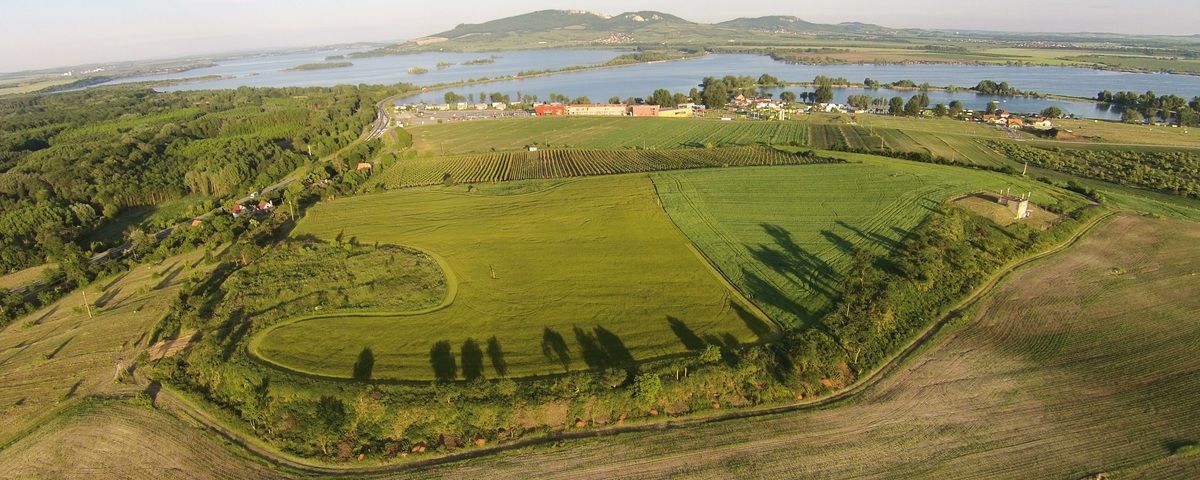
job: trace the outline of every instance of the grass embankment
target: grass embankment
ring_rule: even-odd
[[[653,177],[664,205],[674,221],[726,276],[772,317],[795,328],[818,321],[838,296],[855,248],[886,256],[896,253],[909,231],[945,200],[971,192],[989,190],[1035,191],[1045,204],[1058,203],[1067,210],[1083,205],[1077,196],[1028,179],[952,167],[891,160],[866,155],[838,154],[853,163],[806,168],[759,168],[655,173]]]
[[[686,352],[689,346],[678,336],[728,338],[744,344],[775,335],[772,324],[756,315],[708,269],[657,205],[652,183],[643,174],[561,182],[508,183],[467,192],[465,187],[405,190],[342,199],[317,205],[300,223],[294,234],[330,239],[340,235],[367,244],[375,242],[414,246],[443,258],[458,284],[456,298],[445,308],[423,314],[326,317],[283,324],[256,337],[253,350],[268,361],[299,371],[333,377],[350,377],[361,351],[372,350],[374,380],[413,380],[469,377],[480,374],[516,377],[554,374],[576,369],[599,368]]]

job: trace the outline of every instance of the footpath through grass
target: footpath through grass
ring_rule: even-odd
[[[722,343],[746,343],[775,335],[774,327],[741,301],[699,257],[657,204],[652,182],[642,174],[554,182],[513,182],[466,191],[466,187],[411,189],[341,199],[320,204],[309,211],[294,233],[331,240],[339,236],[365,244],[376,242],[417,247],[442,259],[458,289],[447,307],[415,316],[382,311],[377,315],[326,316],[283,324],[256,337],[251,351],[267,360],[293,370],[333,377],[349,377],[366,369],[375,380],[417,380],[557,374],[576,369],[613,367],[701,348],[708,339]]]

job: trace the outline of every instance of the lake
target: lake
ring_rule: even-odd
[[[1021,90],[1091,98],[1100,90],[1154,91],[1158,94],[1171,93],[1189,98],[1200,95],[1200,76],[1117,72],[1079,68],[920,64],[896,65],[802,65],[779,63],[765,56],[744,54],[716,54],[690,60],[638,65],[553,75],[519,80],[508,79],[457,89],[459,94],[500,92],[514,96],[528,93],[546,100],[552,92],[574,97],[585,96],[601,103],[611,97],[647,97],[657,87],[685,93],[707,76],[770,74],[787,81],[810,81],[818,74],[860,82],[869,77],[885,83],[904,79],[940,86],[954,85],[969,87],[985,79],[1007,82]],[[251,57],[221,62],[216,66],[175,73],[126,78],[114,83],[220,75],[232,78],[186,83],[162,88],[168,90],[218,89],[245,86],[330,86],[340,84],[388,84],[400,82],[428,85],[485,77],[507,77],[524,70],[556,69],[568,66],[601,63],[623,53],[615,50],[540,50],[499,52],[493,64],[461,65],[470,60],[491,57],[489,53],[464,53],[438,52],[351,59],[352,67],[288,72],[283,70],[302,64],[323,62],[326,56],[348,54],[351,50],[325,50],[315,52]],[[977,95],[973,92],[928,92],[933,104],[961,100],[968,108],[981,109],[991,100],[1000,100],[1006,109],[1018,112],[1036,112],[1053,105],[1079,117],[1111,119],[1120,116],[1091,102]],[[841,102],[851,94],[909,97],[916,92],[887,90],[835,89],[835,100]],[[400,102],[441,103],[444,91],[429,91]],[[429,69],[427,74],[416,75],[406,72],[411,66]],[[438,71],[437,62],[452,62],[456,65]]]

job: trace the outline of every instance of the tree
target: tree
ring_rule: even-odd
[[[964,110],[962,102],[958,100],[952,100],[949,105],[949,115],[956,117],[962,114]]]
[[[620,97],[618,96],[613,96],[608,99],[608,103],[611,104],[617,104],[622,103]]]
[[[642,373],[635,378],[633,391],[634,395],[641,403],[644,407],[652,407],[657,403],[662,391],[662,383],[661,379],[658,375],[651,373]]]
[[[892,115],[900,115],[904,113],[905,102],[904,99],[898,96],[894,96],[889,101],[889,113]]]
[[[1127,123],[1141,123],[1146,119],[1138,110],[1131,108],[1127,108],[1122,114],[1121,121]]]
[[[938,117],[945,117],[949,112],[947,107],[941,103],[937,103],[933,110],[934,115]]]
[[[571,101],[571,103],[576,104],[590,104],[592,103],[589,97],[585,96],[580,96]]]
[[[920,114],[922,110],[921,101],[918,95],[914,95],[905,103],[904,108],[904,113],[909,116],[916,116]]]
[[[1187,127],[1191,126],[1192,127],[1200,125],[1200,113],[1190,108],[1184,108],[1179,110],[1177,116],[1179,125]]]
[[[829,103],[833,98],[832,83],[825,81],[818,84],[814,92],[815,94],[815,103]]]
[[[717,82],[704,87],[702,95],[704,103],[709,109],[724,109],[728,103],[729,95],[728,89],[723,82]]]
[[[1041,116],[1048,118],[1059,118],[1062,116],[1062,112],[1060,108],[1055,106],[1050,106],[1041,111]]]
[[[690,89],[688,96],[691,102],[698,104],[703,104],[704,102],[699,90],[694,87]]]
[[[790,91],[785,91],[780,93],[780,100],[786,103],[794,103],[797,97],[795,93]]]
[[[757,85],[762,86],[775,86],[780,84],[779,79],[769,74],[765,73],[759,77],[757,81]]]
[[[999,103],[995,101],[992,101],[987,104],[985,111],[986,114],[995,114],[999,107]]]
[[[449,104],[453,104],[466,101],[466,98],[452,91],[447,91],[443,96],[445,103]]]
[[[655,90],[646,102],[652,105],[658,105],[665,108],[675,107],[676,105],[674,97],[669,90],[661,88]]]
[[[881,86],[880,82],[869,77],[865,78],[863,83],[865,88],[870,89],[877,89]]]

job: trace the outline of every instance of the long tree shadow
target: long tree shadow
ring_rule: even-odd
[[[601,346],[594,334],[586,331],[578,327],[574,327],[574,333],[576,340],[580,347],[581,355],[584,361],[589,367],[594,369],[607,367],[611,363],[605,351]]]
[[[789,313],[796,317],[805,327],[815,327],[827,331],[829,330],[820,320],[820,315],[798,303],[777,286],[761,277],[756,273],[743,268],[741,273],[745,281],[748,294],[751,298]]]
[[[570,354],[569,349],[563,336],[557,332],[547,327],[543,329],[542,350],[544,356],[549,360],[560,364],[565,372],[570,370]]]
[[[776,225],[762,224],[762,228],[773,240],[775,245],[760,244],[756,246],[747,247],[753,257],[776,272],[787,278],[797,286],[814,292],[831,300],[835,298],[838,290],[837,285],[839,278],[832,266],[819,257],[810,253],[798,245],[787,230]]]
[[[84,380],[80,379],[75,382],[68,390],[64,396],[64,399],[68,399],[73,397],[77,394],[79,387],[83,384]]]
[[[52,350],[50,352],[46,353],[44,359],[49,360],[54,358],[74,339],[74,335],[61,343]]]
[[[829,230],[821,230],[821,234],[822,236],[845,254],[852,254],[855,250],[853,243],[841,236]]]
[[[370,346],[363,348],[353,366],[352,376],[355,380],[365,382],[371,380],[375,361],[374,354]]]
[[[99,297],[92,303],[98,308],[104,308],[120,293],[122,289],[121,287],[111,289],[107,290]]]
[[[695,351],[705,348],[706,342],[701,338],[689,327],[676,317],[671,316],[667,316],[667,321],[669,326],[672,331],[679,339],[686,349]]]
[[[598,325],[594,330],[596,338],[601,346],[610,362],[610,366],[616,367],[621,366],[630,366],[634,364],[634,359],[628,348],[616,334]]]
[[[224,346],[221,357],[223,361],[228,361],[236,350],[240,344],[239,340],[249,332],[252,323],[246,316],[243,308],[240,307],[231,313],[229,318],[218,330],[218,341],[224,343]]]
[[[155,290],[161,289],[169,285],[184,269],[184,265],[180,265],[176,263],[169,267],[167,272],[163,277],[153,288]]]
[[[446,382],[453,381],[457,375],[457,367],[450,343],[447,341],[438,341],[431,347],[430,354],[430,362],[435,378],[439,381]]]
[[[469,338],[462,344],[461,351],[462,373],[464,378],[468,380],[475,380],[483,377],[483,352],[476,341],[473,339]]]
[[[493,336],[488,339],[486,348],[487,354],[490,360],[494,370],[499,377],[507,376],[507,365],[505,360],[503,351],[497,337]]]
[[[730,307],[734,312],[759,339],[761,340],[773,337],[776,332],[772,325],[764,321],[758,316],[748,310],[740,304],[733,301],[729,301]]]
[[[873,243],[885,249],[890,252],[896,251],[902,248],[901,242],[878,233],[865,231],[851,225],[841,220],[834,222],[866,240]]]
[[[40,325],[47,319],[54,314],[59,310],[59,306],[57,303],[40,316],[33,323],[33,325]]]

